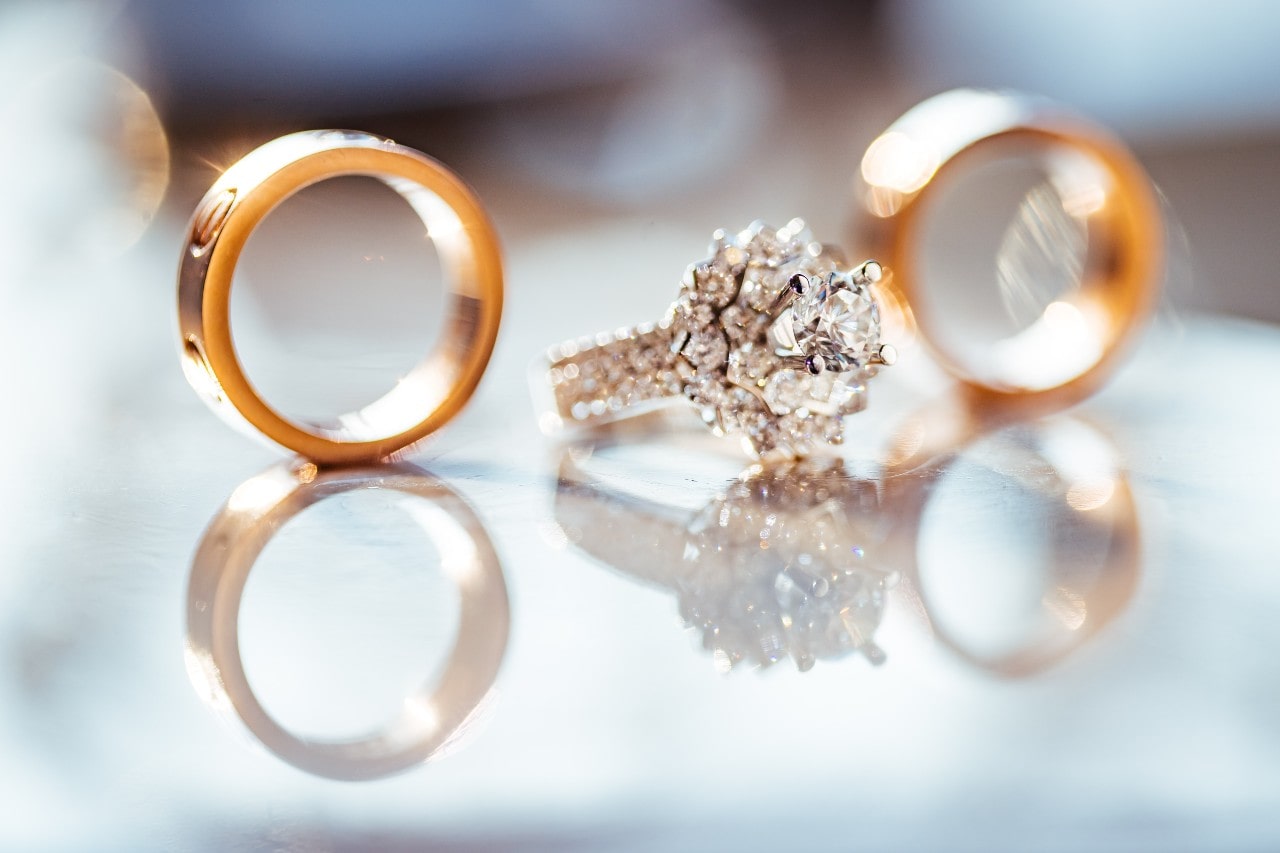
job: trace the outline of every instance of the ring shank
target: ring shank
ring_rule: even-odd
[[[351,131],[310,131],[283,136],[251,152],[222,175],[197,207],[179,270],[179,316],[184,366],[189,380],[220,416],[321,463],[352,463],[385,458],[414,444],[450,420],[470,398],[481,378],[495,342],[502,304],[502,274],[500,252],[494,229],[475,194],[444,166],[416,151],[368,134]],[[230,326],[230,295],[235,266],[252,231],[277,205],[304,188],[328,178],[359,174],[381,180],[409,202],[437,249],[451,301],[441,340],[435,349],[385,396],[328,424],[299,424],[285,417],[258,395],[237,356]]]
[[[1009,93],[957,90],[928,99],[897,120],[868,149],[861,166],[867,189],[862,201],[870,250],[895,272],[888,285],[943,367],[979,396],[1002,398],[1036,396],[1066,406],[1091,394],[1108,378],[1155,307],[1162,271],[1164,234],[1159,205],[1151,182],[1132,154],[1106,131],[1045,101]],[[1070,215],[1082,224],[1087,242],[1087,255],[1077,291],[1053,303],[1036,323],[976,356],[965,356],[945,334],[947,319],[930,311],[928,293],[946,284],[925,282],[919,258],[926,219],[954,176],[983,162],[1035,156]]]
[[[535,396],[545,398],[548,388],[552,398],[545,408],[541,424],[545,433],[552,433],[565,424],[587,425],[607,422],[624,415],[634,415],[676,399],[684,400],[681,361],[673,346],[674,338],[672,328],[666,322],[622,329],[595,337],[571,341],[551,348],[545,361],[535,367]]]

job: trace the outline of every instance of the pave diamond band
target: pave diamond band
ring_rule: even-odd
[[[581,423],[613,419],[625,410],[639,411],[634,407],[683,396],[684,382],[691,372],[686,364],[672,348],[673,334],[669,323],[648,324],[569,342],[551,348],[548,353],[549,367],[546,378],[555,399],[556,413],[561,420]]]
[[[879,311],[873,291],[883,272],[873,260],[849,270],[837,250],[813,241],[803,222],[795,219],[779,230],[758,222],[737,234],[715,232],[710,258],[687,269],[676,299],[660,322],[563,343],[548,350],[544,382],[555,399],[542,423],[547,432],[565,424],[586,424],[634,414],[671,400],[690,401],[715,433],[739,435],[756,455],[800,456],[843,440],[843,417],[866,407],[866,382],[880,366],[893,362],[893,349],[880,343]]]

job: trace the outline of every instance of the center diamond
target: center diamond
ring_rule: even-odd
[[[828,369],[843,370],[861,368],[879,351],[880,322],[878,308],[865,286],[839,274],[831,274],[819,282],[813,282],[792,306],[791,330],[798,349],[807,355],[815,355],[821,358]]]

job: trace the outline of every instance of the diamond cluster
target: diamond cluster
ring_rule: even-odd
[[[693,402],[705,422],[719,434],[739,435],[756,455],[797,457],[843,440],[843,417],[866,407],[866,384],[886,350],[879,345],[879,311],[867,288],[880,273],[873,261],[850,273],[835,249],[814,242],[800,219],[778,229],[757,222],[738,234],[715,233],[710,258],[687,269],[677,299],[661,322],[569,342],[550,349],[547,379],[555,397],[553,424],[610,419],[638,406],[682,396]]]
[[[876,305],[864,288],[839,271],[843,260],[835,250],[812,241],[802,222],[795,220],[779,230],[758,222],[736,235],[716,232],[710,259],[689,269],[670,317],[675,336],[674,348],[693,370],[683,385],[683,393],[696,404],[704,420],[719,433],[742,435],[757,454],[804,455],[820,444],[839,444],[843,438],[843,417],[866,406],[866,379],[876,370],[870,359],[879,349],[879,323]],[[782,298],[797,275],[811,284],[789,307],[783,307]],[[803,356],[817,353],[828,369],[814,373],[807,369]]]

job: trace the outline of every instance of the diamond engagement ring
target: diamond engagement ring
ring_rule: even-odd
[[[837,249],[814,242],[803,222],[797,219],[776,230],[758,221],[736,235],[718,231],[714,234],[710,258],[687,269],[677,298],[662,321],[559,344],[549,350],[542,384],[555,398],[540,422],[546,433],[567,425],[597,423],[638,413],[677,399],[691,402],[714,433],[741,436],[747,449],[756,455],[802,456],[822,446],[839,444],[843,438],[843,417],[866,408],[867,380],[896,357],[892,347],[880,342],[880,317],[875,291],[885,272],[875,260],[848,267]]]

